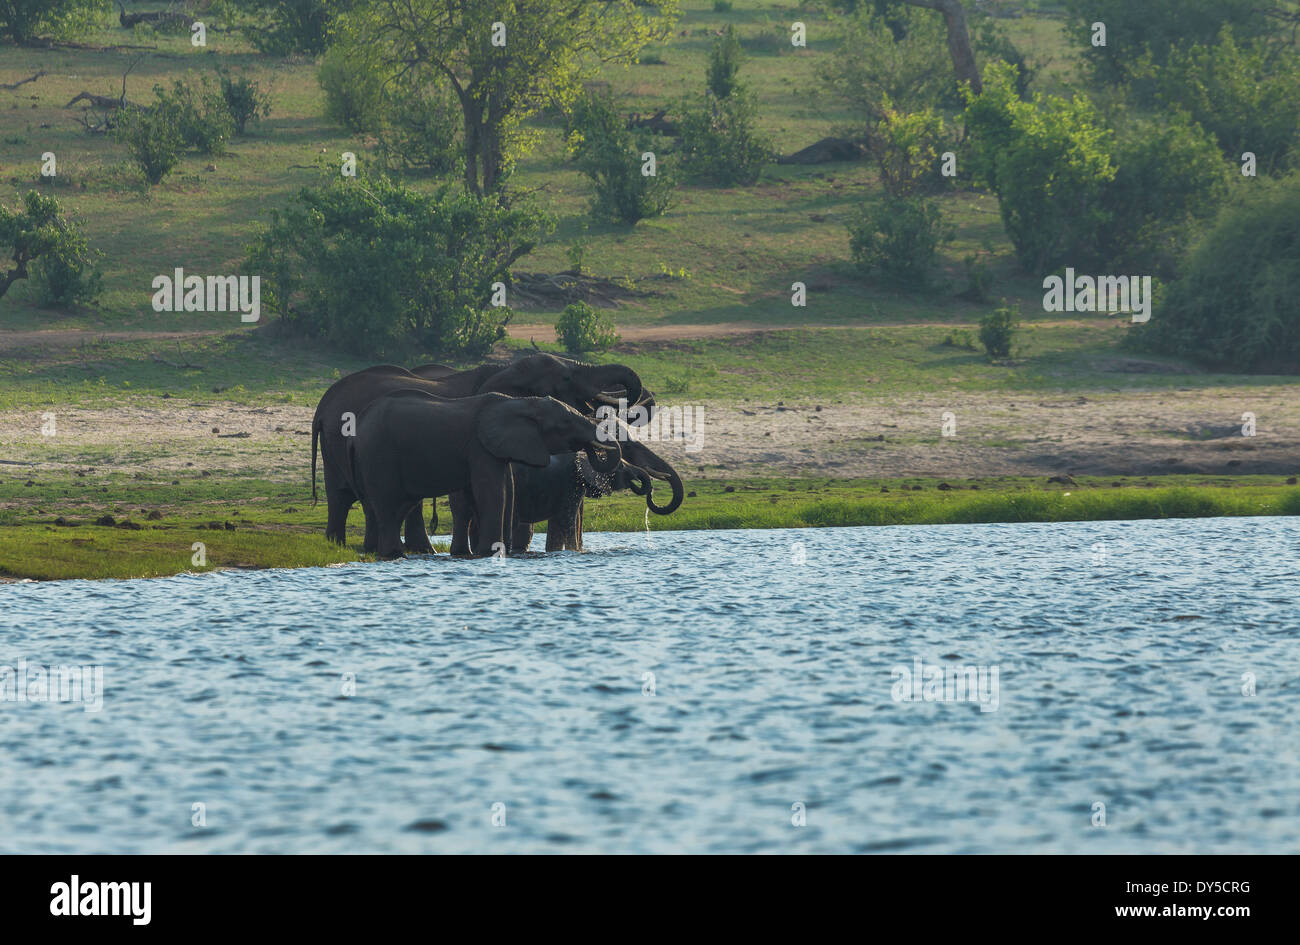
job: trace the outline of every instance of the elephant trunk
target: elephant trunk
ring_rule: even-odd
[[[628,487],[630,491],[639,496],[649,496],[653,487],[651,478],[646,471],[633,465],[627,464],[628,471],[627,475],[629,479]]]
[[[637,403],[641,399],[643,387],[637,373],[624,365],[615,364],[589,367],[587,375],[597,392],[609,392],[621,387],[626,390],[625,399],[629,406]]]
[[[607,476],[613,474],[620,466],[622,459],[620,446],[616,440],[604,441],[597,440],[592,442],[586,449],[589,464],[596,472]]]
[[[658,473],[650,470],[650,475],[660,479],[665,479],[670,483],[672,491],[672,498],[666,506],[659,506],[654,502],[652,493],[648,490],[645,495],[647,505],[650,510],[660,515],[668,515],[675,511],[681,504],[684,496],[683,483],[676,471],[669,467],[667,473]]]

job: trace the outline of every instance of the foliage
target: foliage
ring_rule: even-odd
[[[1165,111],[1182,110],[1214,135],[1226,158],[1235,162],[1247,151],[1256,154],[1259,172],[1269,173],[1292,165],[1300,135],[1300,62],[1293,48],[1271,49],[1262,42],[1239,44],[1230,28],[1225,28],[1213,45],[1199,44],[1171,52],[1167,63],[1160,67],[1148,53],[1135,68],[1134,87],[1140,96]]]
[[[342,17],[339,45],[374,57],[383,74],[419,67],[431,80],[450,84],[462,111],[465,187],[475,195],[495,191],[503,184],[517,158],[532,148],[537,134],[527,132],[522,123],[548,105],[567,110],[599,63],[631,63],[647,43],[667,37],[677,12],[677,0],[661,0],[652,5],[640,5],[633,0],[593,3],[588,0],[527,0],[510,4],[510,16],[503,16],[503,3],[464,3],[459,0],[410,0],[401,4],[364,4]],[[497,22],[505,24],[504,45],[492,43]]]
[[[985,69],[982,95],[969,94],[965,120],[972,147],[967,162],[975,178],[997,193],[1004,226],[1022,265],[1030,272],[1047,271],[1067,261],[1083,266],[1095,261],[1108,218],[1104,203],[1105,187],[1116,176],[1108,151],[1110,135],[1093,105],[1085,99],[1037,96],[1033,102],[1022,102],[1016,93],[1014,68],[1005,63],[991,63]]]
[[[566,306],[555,324],[556,338],[570,353],[579,354],[589,351],[604,351],[618,343],[619,337],[607,315],[594,309],[584,301],[579,301]]]
[[[24,45],[39,37],[70,39],[87,32],[102,18],[109,8],[108,0],[3,0],[0,4],[0,35],[17,45]]]
[[[741,47],[733,26],[728,25],[724,35],[716,40],[711,48],[706,76],[706,83],[709,91],[718,99],[726,98],[735,90],[740,87],[737,80],[737,74],[741,64],[742,56]]]
[[[235,132],[241,136],[245,134],[247,124],[251,121],[256,122],[270,114],[271,102],[269,93],[262,90],[259,83],[243,75],[236,78],[225,67],[219,67],[220,86],[222,96],[233,123]]]
[[[1141,51],[1146,50],[1157,65],[1164,65],[1174,48],[1212,43],[1224,25],[1232,25],[1240,36],[1256,37],[1270,31],[1272,27],[1256,0],[1144,0],[1138,4],[1130,0],[1066,0],[1066,33],[1073,44],[1084,53],[1084,71],[1094,83],[1106,85],[1120,85],[1132,78],[1134,68],[1140,60]],[[1106,41],[1105,46],[1092,46],[1093,23],[1105,23]]]
[[[463,150],[459,105],[448,86],[420,80],[418,72],[411,71],[390,83],[383,89],[378,135],[380,156],[386,166],[438,176],[459,174],[462,168]]]
[[[181,116],[178,109],[169,107],[154,107],[145,109],[126,108],[119,112],[112,133],[115,138],[124,144],[130,157],[142,173],[148,185],[157,185],[179,163],[185,143],[181,130]]]
[[[981,317],[979,324],[979,340],[990,359],[1006,358],[1010,356],[1016,332],[1019,325],[1019,312],[1017,307],[1003,305]]]
[[[892,108],[890,102],[885,99],[883,117],[870,135],[870,150],[878,162],[882,184],[888,193],[896,197],[907,197],[928,183],[932,188],[938,179],[936,172],[939,149],[946,142],[942,115],[929,108],[919,112],[904,114]]]
[[[177,127],[184,145],[205,154],[219,154],[224,152],[226,143],[235,131],[235,121],[220,90],[215,87],[205,75],[197,87],[180,79],[174,80],[170,90],[155,85],[155,103],[150,107],[152,111],[169,112],[175,114]]]
[[[318,70],[318,81],[325,94],[325,114],[328,119],[356,135],[377,132],[382,126],[384,118],[384,88],[385,74],[381,72],[372,50],[362,46],[337,45],[330,48],[322,58]]]
[[[942,18],[930,11],[896,7],[886,13],[864,6],[849,20],[840,45],[824,62],[819,71],[820,81],[832,94],[850,106],[868,130],[883,120],[887,107],[910,114],[932,107],[956,104],[956,85]]]
[[[234,0],[235,5],[253,14],[255,19],[254,27],[245,30],[245,34],[260,52],[278,56],[288,56],[296,54],[315,56],[326,50],[330,44],[332,32],[339,16],[357,5],[358,0]]]
[[[640,219],[662,215],[671,204],[674,184],[672,169],[663,158],[663,148],[658,146],[651,135],[643,131],[635,135],[629,131],[611,96],[591,92],[576,101],[569,119],[569,150],[577,164],[594,185],[596,194],[591,208],[594,218],[635,224]],[[647,152],[655,153],[655,175],[644,174],[641,155]]]
[[[100,275],[94,263],[103,254],[90,249],[78,223],[67,217],[56,198],[29,191],[18,209],[12,209],[0,204],[0,253],[15,265],[9,272],[0,272],[0,298],[17,279],[31,277],[36,287],[38,302],[43,305],[60,306],[92,301],[100,292]]]
[[[684,107],[681,125],[681,163],[684,173],[693,180],[708,181],[722,186],[749,185],[757,181],[764,165],[772,159],[772,149],[757,133],[754,127],[756,108],[753,97],[748,93],[737,90],[723,100],[707,93],[698,107]]]
[[[1134,328],[1138,342],[1168,353],[1237,371],[1284,371],[1293,373],[1300,369],[1300,224],[1300,176],[1294,175],[1276,183],[1261,181],[1251,185],[1251,195],[1224,208],[1214,225],[1190,251],[1181,277],[1170,284],[1147,325]]]
[[[249,248],[245,271],[263,276],[263,304],[287,323],[340,345],[375,355],[417,349],[452,354],[481,355],[504,334],[503,321],[509,310],[489,306],[493,282],[506,281],[509,265],[532,248],[549,221],[528,206],[502,207],[495,199],[454,192],[448,184],[431,193],[416,191],[382,175],[359,175],[354,180],[331,177],[325,187],[303,189],[286,212],[272,214],[272,222]]]
[[[936,263],[940,246],[951,238],[953,229],[943,222],[942,214],[932,201],[916,196],[903,198],[890,197],[880,202],[862,207],[848,225],[852,258],[856,266],[865,273],[879,271],[889,280],[904,287],[919,288],[927,284],[930,272]]]

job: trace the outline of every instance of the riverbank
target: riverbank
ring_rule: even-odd
[[[637,496],[621,495],[587,503],[583,521],[587,531],[662,532],[678,530],[1016,522],[1052,522],[1238,516],[1300,515],[1300,487],[1272,476],[1224,477],[1167,476],[1136,478],[1086,477],[1050,483],[1038,477],[1000,477],[981,479],[863,479],[847,480],[756,478],[687,483],[691,494],[672,516],[646,516],[644,503]],[[136,578],[225,569],[311,567],[373,559],[360,551],[362,515],[353,510],[348,547],[333,546],[323,539],[324,505],[302,504],[298,487],[246,477],[231,477],[192,491],[127,480],[93,496],[59,481],[15,487],[28,493],[24,501],[14,501],[10,482],[0,486],[0,580]],[[444,500],[439,501],[439,535],[446,536],[450,519]]]

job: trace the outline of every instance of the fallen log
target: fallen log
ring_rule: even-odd
[[[12,84],[0,84],[0,89],[11,91],[15,90],[23,85],[36,81],[47,74],[44,70],[40,70],[29,77]]]

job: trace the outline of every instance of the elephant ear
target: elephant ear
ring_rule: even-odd
[[[481,410],[477,426],[477,437],[486,450],[499,459],[537,467],[547,467],[551,455],[543,437],[537,410],[536,398],[507,398],[503,396],[499,401]]]

